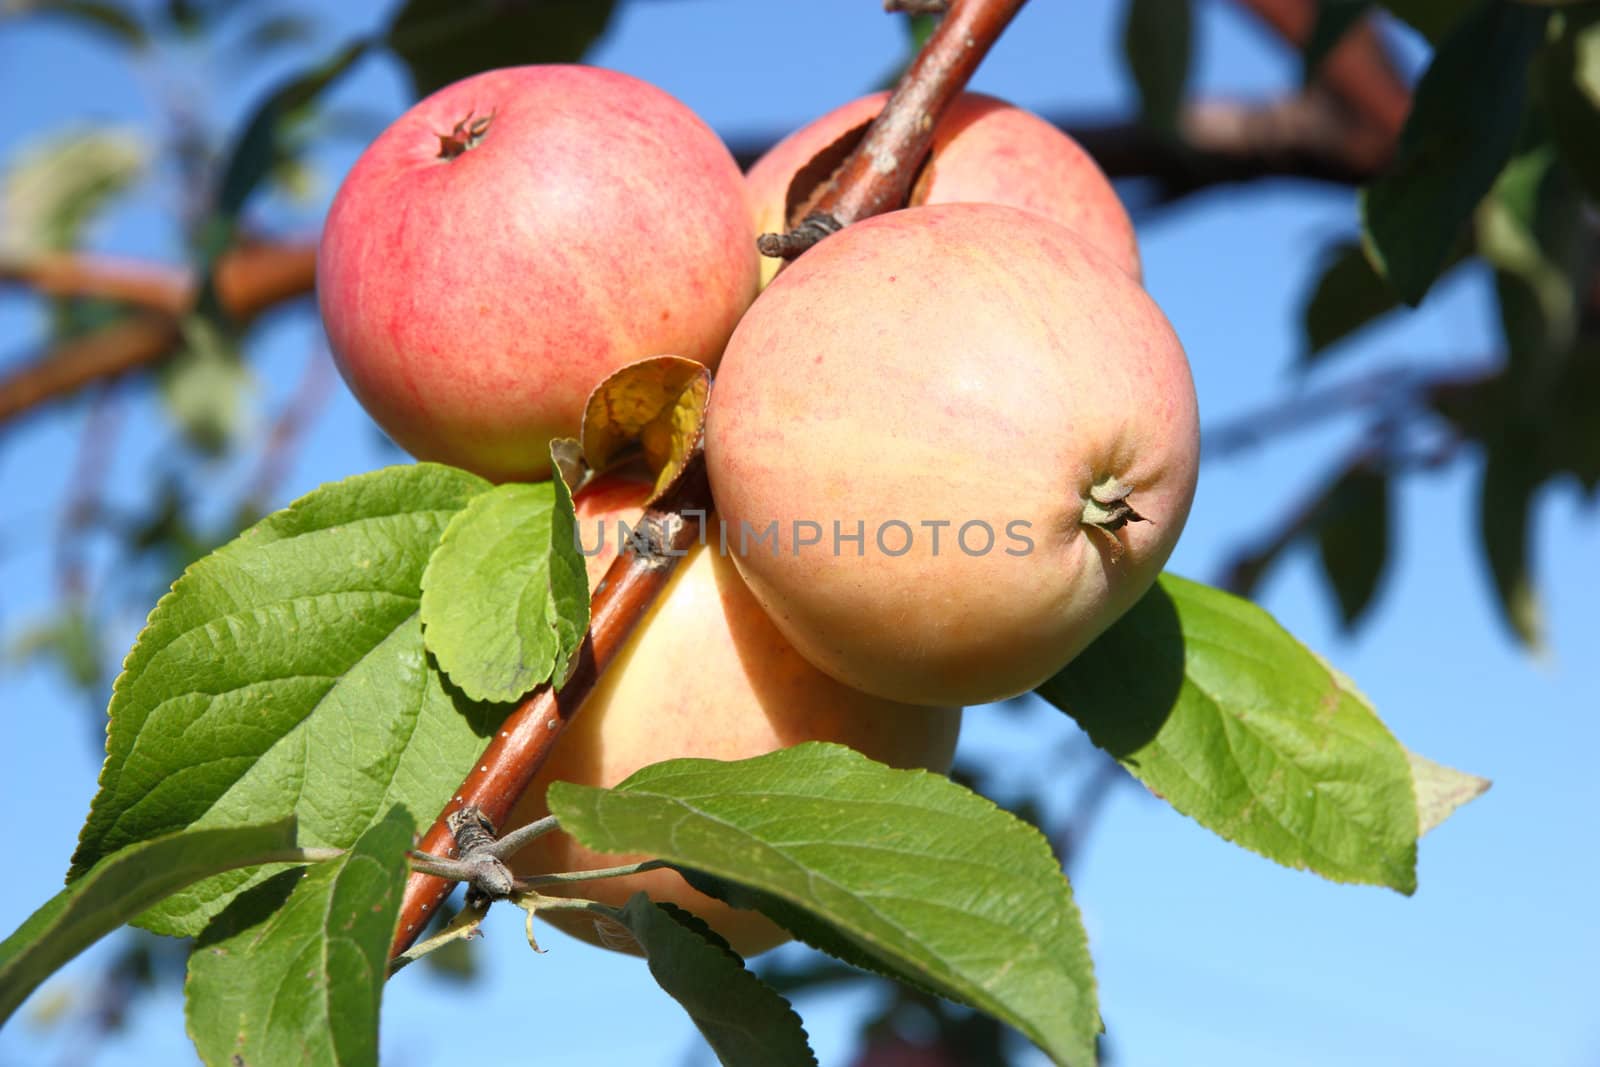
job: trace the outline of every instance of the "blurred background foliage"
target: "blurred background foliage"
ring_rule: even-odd
[[[1303,369],[1334,364],[1363,330],[1421,300],[1440,275],[1487,265],[1502,340],[1497,350],[1464,352],[1448,361],[1365,368],[1332,384],[1286,385],[1281,403],[1206,429],[1206,462],[1280,444],[1302,428],[1353,416],[1361,427],[1334,469],[1306,472],[1298,503],[1280,515],[1239,507],[1232,560],[1214,580],[1249,596],[1292,548],[1310,547],[1325,581],[1328,606],[1346,629],[1364,625],[1389,572],[1407,480],[1463,462],[1481,464],[1474,521],[1492,600],[1510,638],[1536,652],[1544,632],[1530,554],[1539,497],[1557,483],[1575,483],[1591,505],[1600,479],[1600,281],[1595,204],[1600,196],[1600,5],[1420,0],[1236,0],[1303,60],[1303,84],[1280,99],[1246,103],[1198,99],[1188,90],[1194,32],[1190,0],[1124,0],[1121,38],[1141,113],[1094,123],[1050,116],[1078,136],[1116,180],[1140,222],[1193,194],[1221,185],[1291,181],[1360,188],[1361,239],[1339,234],[1303,253],[1320,267],[1303,300]],[[83,413],[78,445],[56,471],[67,504],[29,535],[46,539],[58,603],[48,617],[0,620],[7,666],[48,661],[78,690],[95,719],[85,742],[97,745],[110,682],[141,617],[182,568],[285,501],[280,487],[337,383],[325,351],[310,351],[291,386],[265,390],[251,364],[264,330],[282,316],[313,317],[314,223],[334,180],[309,161],[321,144],[363,145],[391,117],[331,103],[329,89],[374,53],[397,58],[417,95],[493,65],[582,60],[623,5],[664,0],[418,0],[371,8],[370,25],[354,38],[335,30],[315,5],[259,0],[4,0],[0,25],[46,19],[107,42],[152,85],[151,122],[136,128],[81,122],[7,148],[0,175],[0,282],[48,308],[38,337],[7,337],[0,355],[0,432],[54,407]],[[1006,1063],[1018,1047],[996,1024],[906,988],[884,993],[861,1035],[859,1065]],[[1077,737],[1052,754],[1051,772],[1075,781],[1069,804],[1043,804],[1043,782],[964,755],[962,778],[1043,827],[1069,867],[1107,794],[1126,780],[1117,767]],[[99,982],[77,1001],[41,1004],[35,1021],[79,1026],[84,1044],[123,1025],[143,989],[179,980],[184,945],[133,933]],[[141,488],[111,492],[105,483],[131,398],[154,393],[174,433]],[[188,262],[132,263],[96,253],[96,223],[135,200],[160,212]],[[241,121],[222,126],[193,88],[200,70],[235,78],[261,66],[292,69]],[[763,968],[782,991],[881,981],[822,960],[785,957]],[[894,78],[933,22],[905,16],[904,55],[885,58],[884,82]],[[470,982],[473,958],[460,944],[428,964]],[[728,136],[743,164],[787,131]]]

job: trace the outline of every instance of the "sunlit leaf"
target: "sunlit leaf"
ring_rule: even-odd
[[[1038,830],[938,774],[890,769],[840,745],[810,743],[733,763],[694,758],[647,766],[612,790],[556,782],[547,797],[564,830],[595,851],[648,854],[752,888],[785,905],[769,915],[783,923],[788,909],[803,912],[876,969],[911,976],[916,983],[984,1011],[1019,1029],[1062,1063],[1091,1063],[1099,1021],[1085,937],[1069,886],[1048,844]]]
[[[499,718],[448,689],[424,652],[419,614],[422,571],[450,518],[489,485],[464,471],[422,464],[386,469],[323,487],[266,519],[190,568],[153,610],[113,689],[105,766],[74,859],[75,876],[119,848],[184,828],[240,825],[296,814],[303,845],[347,847],[394,806],[405,807],[418,822],[431,821],[452,794]],[[173,896],[139,920],[153,931],[193,936],[240,891],[270,872],[221,875]]]

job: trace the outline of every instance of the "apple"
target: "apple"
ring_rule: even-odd
[[[335,360],[354,394],[386,433],[417,457],[460,466],[497,481],[543,479],[549,473],[548,441],[577,433],[587,395],[605,376],[627,363],[656,354],[675,354],[712,365],[757,288],[758,260],[739,169],[718,137],[681,103],[657,88],[624,74],[578,66],[549,65],[493,70],[461,80],[421,100],[365,149],[335,196],[318,249],[318,302]]]
[[[975,704],[1019,695],[1051,677],[1150,587],[1183,529],[1195,489],[1199,444],[1196,396],[1184,351],[1160,309],[1120,265],[1077,234],[1027,211],[991,204],[951,204],[893,211],[849,226],[802,255],[758,297],[729,342],[710,398],[705,447],[712,492],[739,570],[780,631],[813,664],[851,687],[891,700],[929,704]]]
[[[773,627],[713,538],[691,550],[560,740],[550,758],[505,823],[508,831],[546,815],[546,787],[559,780],[609,788],[647,764],[678,757],[747,758],[810,740],[839,741],[894,767],[949,770],[960,725],[961,709],[905,706],[851,690],[811,667]],[[657,870],[636,875],[540,889],[547,894],[583,897],[620,907],[638,890],[696,913],[743,955],[749,956],[787,940],[788,935],[757,912],[732,908],[692,889],[675,871]],[[587,560],[592,588],[617,550],[615,520],[636,521],[650,486],[605,475],[576,498],[582,543],[591,551],[600,544],[599,524],[605,523],[605,550]],[[558,830],[536,840],[509,861],[518,876],[616,866],[647,857],[596,853]],[[639,951],[624,928],[586,914],[548,912],[541,915],[583,940],[624,951]]]
[[[986,94],[964,93],[953,102],[936,129],[930,155],[910,194],[909,206],[962,202],[996,203],[1029,210],[1063,224],[1099,248],[1130,275],[1140,278],[1141,268],[1134,227],[1112,185],[1090,155],[1072,138],[1041,117]],[[746,177],[757,233],[784,231],[787,198],[791,181],[819,152],[878,115],[889,94],[879,92],[845,104],[786,137],[752,165]],[[761,259],[763,285],[776,274],[781,260]]]

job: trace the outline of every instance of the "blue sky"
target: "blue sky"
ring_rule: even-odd
[[[1548,625],[1549,652],[1535,660],[1512,646],[1496,617],[1473,537],[1477,456],[1442,471],[1409,479],[1396,502],[1399,536],[1372,621],[1352,638],[1341,635],[1309,552],[1295,551],[1268,578],[1262,601],[1286,626],[1356,679],[1403,742],[1430,757],[1494,779],[1494,790],[1423,841],[1417,895],[1330,885],[1229,846],[1134,787],[1114,792],[1074,873],[1118,1065],[1540,1064],[1561,1067],[1600,1065],[1600,1018],[1592,1004],[1600,937],[1591,888],[1600,880],[1593,753],[1600,747],[1600,518],[1565,484],[1540,497],[1534,560]],[[1211,193],[1139,222],[1147,285],[1186,343],[1208,426],[1257,410],[1295,389],[1299,304],[1326,240],[1355,232],[1354,196],[1342,190],[1284,185]],[[688,1023],[638,964],[546,932],[542,957],[527,952],[517,913],[490,917],[479,984],[455,989],[414,968],[391,984],[384,1006],[385,1062],[407,1065],[463,1062],[470,1053],[555,1064],[707,1062]],[[676,94],[723,132],[783,131],[865,90],[899,56],[900,31],[867,0],[747,3],[678,0],[628,5],[592,61],[636,74]],[[292,59],[244,78],[199,56],[130,73],[107,47],[53,27],[6,27],[0,37],[0,152],[73,120],[150,124],[156,98],[179,93],[204,102],[206,120],[223,130]],[[33,668],[0,674],[0,805],[31,827],[48,805],[51,831],[16,836],[0,895],[0,927],[8,930],[57,890],[99,763],[89,718],[51,670]],[[992,55],[973,85],[1036,109],[1126,114],[1134,101],[1117,59],[1117,4],[1036,0]],[[1171,567],[1206,580],[1310,491],[1362,432],[1359,421],[1335,421],[1205,466],[1194,514]],[[84,415],[75,405],[0,432],[0,632],[9,633],[52,606],[49,545]],[[1498,343],[1486,276],[1466,272],[1443,283],[1422,310],[1365,333],[1307,382],[1335,382],[1378,367],[1492,357]],[[1230,3],[1200,0],[1197,90],[1207,96],[1262,97],[1294,85],[1298,64]],[[280,505],[322,482],[395,461],[341,385],[287,477]],[[1070,744],[1075,732],[1058,714],[1038,707],[1019,717],[972,709],[962,750],[1034,774],[1040,750]],[[123,499],[147,485],[171,439],[149,389],[135,389],[107,484]],[[105,1065],[191,1062],[177,991],[166,993],[95,1060]],[[272,411],[320,349],[315,319],[300,314],[264,325],[255,365]],[[181,254],[154,187],[95,234],[98,249],[173,260]],[[797,1003],[823,1064],[846,1062],[850,1026],[870,1005],[839,991]],[[387,60],[369,60],[334,95],[340,105],[388,118],[405,105],[399,70]],[[276,229],[309,234],[359,145],[345,142],[317,155],[324,184],[309,205],[261,204]],[[60,1062],[67,1039],[17,1021],[0,1034],[0,1066]],[[41,320],[26,299],[0,292],[0,361],[22,357]],[[427,1036],[436,1019],[468,1010],[487,1024],[458,1044]],[[382,6],[350,3],[331,16],[352,30],[377,23]],[[86,979],[103,947],[58,978],[62,990]],[[236,486],[248,467],[205,471],[206,485]],[[1070,774],[1061,778],[1060,804],[1076,790]],[[124,648],[141,619],[121,620]]]

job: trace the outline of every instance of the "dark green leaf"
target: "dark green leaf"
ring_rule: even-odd
[[[588,590],[583,558],[576,547],[572,501],[560,477],[537,485],[507,484],[477,497],[451,521],[423,576],[421,608],[425,643],[451,681],[473,700],[513,701],[554,675],[558,689],[588,627]]]
[[[105,857],[34,913],[0,945],[0,1025],[4,1022],[42,981],[89,946],[174,891],[216,873],[254,865],[296,860],[295,821],[290,817],[270,824],[211,830],[189,830],[144,841]]]
[[[326,60],[286,80],[264,98],[245,123],[242,131],[228,152],[222,172],[215,212],[225,226],[231,226],[256,188],[280,165],[287,153],[284,134],[288,124],[301,117],[322,92],[344,75],[365,53],[369,43],[357,41],[347,45]]]
[[[1592,8],[1561,12],[1559,33],[1540,56],[1538,66],[1541,95],[1552,134],[1567,164],[1573,169],[1591,202],[1600,204],[1600,9]]]
[[[1126,62],[1140,96],[1143,122],[1154,129],[1170,133],[1176,131],[1191,59],[1192,13],[1190,0],[1127,0],[1123,30],[1123,45]]]
[[[489,485],[468,473],[422,463],[387,469],[323,487],[268,518],[190,568],[157,605],[113,688],[105,767],[74,860],[74,875],[126,845],[191,826],[229,826],[297,813],[303,844],[347,848],[394,805],[404,806],[419,820],[430,820],[449,798],[497,720],[450,691],[423,651],[419,611],[421,573],[450,518]],[[146,913],[139,923],[157,932],[194,936],[243,886],[266,875],[237,872],[201,883]]]
[[[1307,343],[1305,361],[1309,363],[1331,346],[1385,315],[1399,305],[1395,296],[1369,263],[1358,243],[1342,243],[1335,248],[1304,309],[1303,318]]]
[[[1321,0],[1316,5],[1316,20],[1302,50],[1304,78],[1308,83],[1314,78],[1323,62],[1349,31],[1365,17],[1374,5],[1374,0]]]
[[[1099,1021],[1086,941],[1069,886],[1047,842],[1037,830],[940,775],[887,768],[841,745],[809,743],[737,763],[684,758],[646,767],[610,791],[554,782],[547,797],[564,830],[597,851],[649,854],[751,887],[825,922],[856,951],[892,972],[906,971],[950,999],[969,1004],[1013,1025],[1062,1063],[1091,1063]]]
[[[1536,463],[1538,444],[1531,431],[1509,426],[1505,433],[1487,442],[1488,454],[1479,496],[1479,522],[1483,548],[1503,619],[1519,641],[1533,650],[1541,647],[1541,613],[1529,566],[1529,534],[1534,496],[1542,478]]]
[[[725,1067],[815,1067],[816,1062],[801,1022],[785,999],[748,970],[741,958],[697,917],[671,904],[654,904],[642,892],[629,899],[620,916],[646,955],[652,976],[685,1010]]]
[[[1355,626],[1370,605],[1387,563],[1390,536],[1389,483],[1386,472],[1362,463],[1346,471],[1334,484],[1323,504],[1314,533],[1323,570],[1339,604],[1342,623],[1347,630]]]
[[[1461,18],[1471,4],[1462,0],[1384,0],[1384,5],[1389,11],[1423,35],[1429,42],[1437,44]]]
[[[90,0],[22,0],[8,11],[0,8],[0,21],[7,15],[55,15],[73,20],[94,31],[106,34],[121,44],[134,48],[144,48],[149,42],[148,33],[137,15],[120,4]]]
[[[877,956],[860,947],[835,926],[779,896],[690,867],[675,867],[695,890],[739,908],[759,911],[794,937],[815,949],[860,970],[883,976],[935,996],[941,993],[918,968],[901,965],[901,961]]]
[[[408,869],[405,858],[416,825],[403,809],[391,808],[353,843],[347,854],[303,872],[286,872],[239,897],[204,932],[190,957],[185,993],[188,1030],[203,1061],[211,1067],[322,1063],[355,1067],[378,1064],[378,1015],[389,953]]]
[[[1446,263],[1472,211],[1487,192],[1512,151],[1522,124],[1528,62],[1542,41],[1547,12],[1499,0],[1485,0],[1448,33],[1419,84],[1391,171],[1365,188],[1360,197],[1366,253],[1397,295],[1409,305],[1418,305]]]
[[[1218,835],[1292,868],[1308,869],[1335,881],[1385,885],[1408,894],[1414,891],[1418,817],[1405,753],[1367,703],[1347,689],[1325,664],[1256,606],[1235,596],[1165,574],[1151,592],[1038,693],[1074,717],[1095,741],[1159,796]]]
[[[615,6],[614,0],[409,0],[400,9],[388,32],[387,43],[406,64],[419,97],[482,70],[519,65],[579,61],[605,30]]]
[[[1538,136],[1512,158],[1475,214],[1476,243],[1484,258],[1496,267],[1497,294],[1509,357],[1521,383],[1532,388],[1548,388],[1552,361],[1562,358],[1576,336],[1579,298],[1577,283],[1587,249],[1583,238],[1582,205],[1567,171],[1560,167],[1556,150],[1549,140]]]

